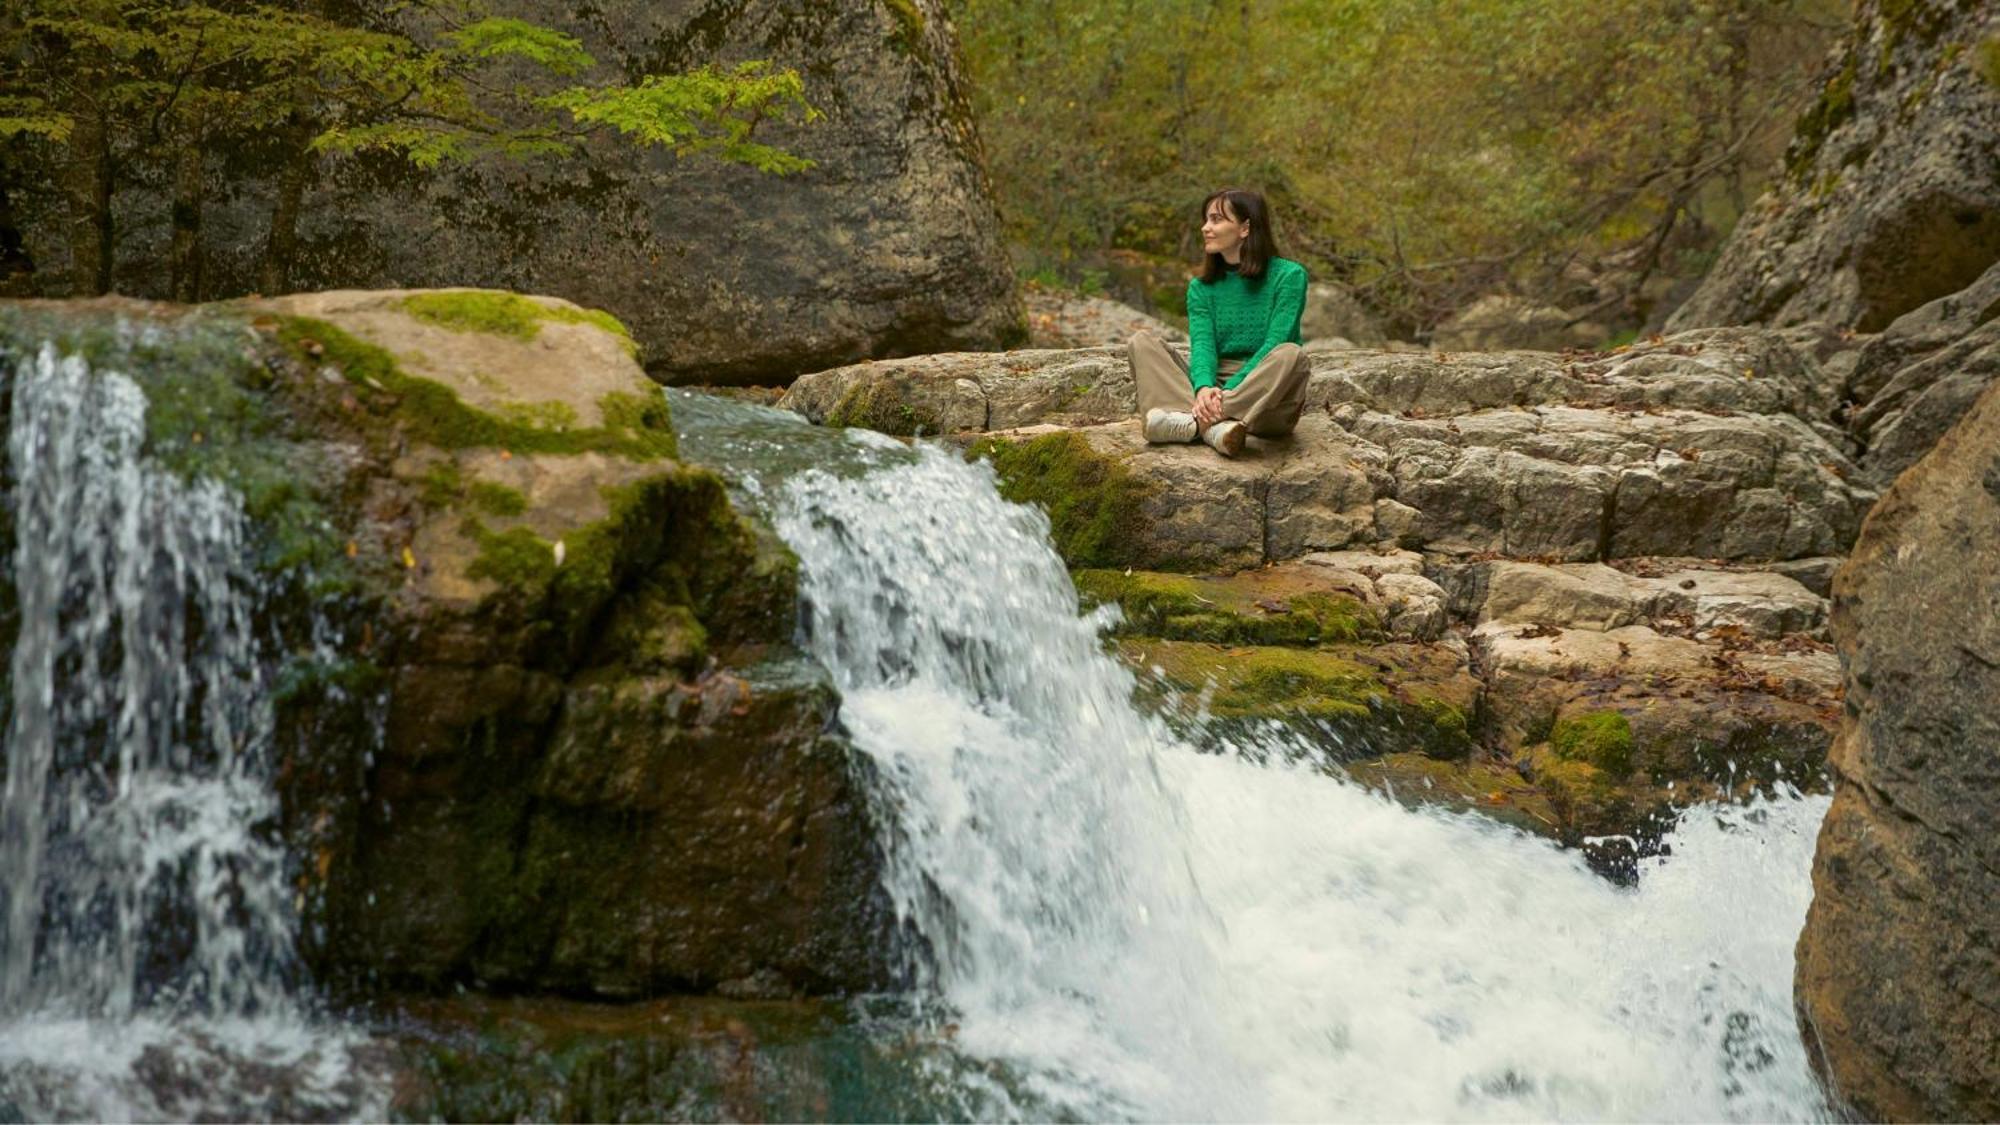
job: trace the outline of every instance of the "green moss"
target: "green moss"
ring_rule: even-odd
[[[1614,710],[1604,710],[1558,719],[1550,735],[1550,744],[1557,757],[1566,761],[1587,763],[1614,777],[1623,777],[1631,771],[1633,756],[1633,738],[1630,723],[1624,715]]]
[[[1979,43],[1976,49],[1973,64],[1976,73],[1993,88],[2000,89],[2000,36],[1987,38]]]
[[[605,517],[562,534],[562,560],[557,563],[556,542],[523,527],[495,530],[469,515],[459,527],[479,548],[466,574],[495,583],[488,597],[491,608],[543,623],[555,632],[555,651],[580,653],[583,643],[598,635],[602,612],[626,600],[642,597],[655,607],[687,606],[706,630],[695,646],[704,646],[710,633],[735,641],[778,639],[789,632],[796,581],[796,560],[789,552],[761,550],[758,538],[729,504],[721,479],[705,469],[682,468],[602,491],[609,511]],[[589,656],[601,664],[632,659],[631,646],[608,645]]]
[[[517,516],[525,512],[528,506],[525,494],[518,490],[495,482],[479,481],[473,483],[467,491],[467,498],[474,508],[491,515],[501,517]]]
[[[413,439],[443,449],[486,447],[525,453],[571,454],[598,451],[643,461],[675,458],[678,449],[664,396],[653,405],[637,406],[633,395],[613,392],[599,401],[605,424],[595,428],[562,427],[555,423],[575,416],[559,403],[524,408],[507,418],[470,407],[445,385],[403,372],[391,354],[324,321],[298,317],[279,319],[278,338],[304,362],[330,364],[367,396],[370,410],[391,416]]]
[[[619,338],[629,354],[637,355],[637,346],[628,330],[617,318],[602,310],[547,305],[516,293],[490,290],[463,290],[416,294],[402,300],[403,309],[416,318],[454,331],[487,333],[527,341],[538,337],[542,322],[588,323]]]
[[[934,414],[911,406],[905,399],[907,389],[888,379],[869,379],[858,382],[846,391],[825,418],[825,425],[870,429],[895,436],[913,436],[919,433],[940,433],[942,426]]]
[[[895,21],[897,29],[892,41],[906,53],[917,53],[923,50],[926,24],[925,18],[913,0],[882,0],[883,5]]]
[[[1535,782],[1547,796],[1565,827],[1573,835],[1614,831],[1624,828],[1630,802],[1612,777],[1603,770],[1587,762],[1545,757],[1536,763]]]
[[[199,310],[137,332],[124,316],[112,310],[0,306],[0,357],[31,354],[47,342],[60,354],[79,356],[99,371],[118,371],[138,384],[147,398],[145,451],[154,461],[182,478],[210,477],[230,485],[242,498],[245,513],[255,526],[255,566],[268,573],[313,571],[313,581],[342,584],[346,561],[331,524],[328,497],[317,480],[311,447],[295,445],[289,429],[294,419],[270,393],[276,384],[271,370],[244,345],[245,317],[224,310]]]
[[[1067,431],[1044,435],[1021,443],[989,438],[972,445],[968,454],[992,462],[1002,495],[1013,502],[1040,505],[1050,519],[1052,543],[1071,567],[1122,567],[1140,561],[1144,506],[1154,487],[1137,479],[1119,461],[1096,452],[1081,435]]]
[[[530,530],[518,527],[499,532],[490,531],[476,519],[468,519],[460,528],[480,546],[480,554],[466,569],[470,577],[489,580],[516,591],[537,591],[547,585],[557,571],[553,542],[542,538]]]
[[[1124,657],[1144,670],[1155,669],[1163,685],[1193,696],[1208,690],[1208,710],[1218,718],[1277,718],[1364,719],[1372,714],[1372,705],[1388,700],[1388,692],[1371,670],[1341,654],[1316,650],[1263,646],[1232,648],[1185,642],[1157,642],[1134,645],[1125,650]]]
[[[1827,84],[1814,104],[1805,111],[1795,125],[1794,136],[1786,155],[1786,167],[1789,175],[1796,181],[1801,181],[1816,160],[1828,137],[1854,115],[1853,88],[1857,69],[1855,55],[1850,51],[1840,71]]]
[[[1356,641],[1381,636],[1381,628],[1375,614],[1349,595],[1312,592],[1296,594],[1284,600],[1283,612],[1270,612],[1274,600],[1256,597],[1255,585],[1226,579],[1206,580],[1154,572],[1084,569],[1072,575],[1080,595],[1087,604],[1119,603],[1125,614],[1119,633],[1218,643],[1298,645]]]
[[[518,294],[496,291],[452,291],[419,294],[404,298],[403,309],[416,318],[454,331],[496,334],[529,341],[539,334],[543,306]]]
[[[1473,749],[1473,740],[1468,717],[1463,709],[1445,700],[1428,696],[1420,696],[1414,700],[1412,709],[1422,720],[1418,725],[1421,746],[1425,754],[1433,758],[1452,759],[1464,757]]]
[[[527,510],[527,498],[521,491],[496,482],[484,481],[467,482],[459,465],[454,460],[444,459],[430,465],[419,480],[419,500],[426,508],[435,511],[465,505],[488,515],[509,517],[521,514]]]

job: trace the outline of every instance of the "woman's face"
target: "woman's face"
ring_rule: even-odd
[[[1235,217],[1229,209],[1225,200],[1219,199],[1209,202],[1202,226],[1203,245],[1206,253],[1222,254],[1225,258],[1233,258],[1249,234],[1249,224]]]

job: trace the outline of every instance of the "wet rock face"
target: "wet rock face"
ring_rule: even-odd
[[[1818,320],[1864,332],[1879,331],[1900,315],[1968,285],[2000,257],[2000,90],[1980,72],[1981,45],[2000,30],[2000,15],[1988,4],[1932,0],[1863,0],[1842,51],[1833,59],[1820,97],[1800,120],[1781,182],[1744,216],[1703,285],[1668,322],[1669,330],[1728,324],[1790,325]]]
[[[791,645],[797,560],[733,509],[716,475],[681,462],[664,394],[640,369],[617,322],[558,299],[457,290],[322,293],[191,309],[115,299],[0,309],[0,354],[57,340],[88,355],[144,363],[151,455],[235,487],[256,530],[253,562],[268,585],[259,610],[277,709],[273,768],[303,921],[301,951],[318,979],[354,991],[475,985],[620,998],[680,991],[776,996],[872,989],[892,979],[873,833],[849,749],[833,730],[834,692]]]
[[[1021,309],[982,168],[951,22],[942,0],[877,0],[828,4],[778,0],[589,4],[518,0],[500,10],[577,35],[599,59],[605,80],[756,59],[799,70],[822,121],[802,126],[766,121],[756,138],[818,162],[815,169],[781,178],[699,157],[680,158],[607,140],[591,143],[588,159],[489,162],[428,172],[370,161],[331,161],[306,198],[292,289],[471,285],[551,293],[617,314],[643,345],[647,370],[663,381],[782,384],[797,373],[873,356],[1006,346],[1023,338]],[[267,180],[239,184],[207,207],[207,293],[224,296],[254,291],[269,202]],[[167,291],[164,198],[121,223],[121,292],[162,294]],[[26,216],[37,260],[59,261],[63,236],[60,214]]]
[[[1814,898],[1798,948],[1796,987],[1801,1022],[1828,1085],[1862,1119],[1989,1120],[2000,1116],[2000,1019],[1991,1003],[2000,987],[2000,792],[1993,784],[2000,732],[2000,546],[2000,388],[1993,387],[1933,450],[1900,478],[1870,515],[1849,562],[1836,578],[1833,626],[1846,666],[1846,712],[1832,756],[1837,788],[1814,858]]]

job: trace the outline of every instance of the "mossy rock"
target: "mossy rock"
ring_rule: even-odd
[[[1474,748],[1467,711],[1424,683],[1397,683],[1393,663],[1386,664],[1364,645],[1313,649],[1277,646],[1233,646],[1174,640],[1128,639],[1118,645],[1119,656],[1142,676],[1142,701],[1167,707],[1170,720],[1186,722],[1202,715],[1225,730],[1271,722],[1300,727],[1307,735],[1334,734],[1334,756],[1349,759],[1400,751],[1415,751],[1439,758],[1461,758]]]
[[[1062,430],[1020,442],[988,437],[972,444],[967,455],[988,460],[994,467],[1002,495],[1013,502],[1040,506],[1050,519],[1052,545],[1071,567],[1125,567],[1136,562],[1145,541],[1143,507],[1156,487],[1135,477],[1119,460],[1095,451],[1081,434]]]
[[[1423,753],[1400,752],[1351,762],[1344,767],[1349,776],[1366,788],[1386,792],[1402,804],[1414,806],[1438,805],[1455,811],[1474,812],[1538,835],[1555,835],[1560,823],[1547,795],[1508,764],[1483,757],[1449,762]]]
[[[458,331],[493,333],[527,341],[538,338],[543,322],[592,324],[623,341],[629,354],[636,358],[639,349],[625,325],[607,311],[539,301],[510,291],[470,290],[438,290],[404,297],[403,308],[418,319]]]
[[[394,354],[327,321],[304,316],[283,316],[267,322],[278,340],[305,366],[330,368],[349,383],[360,406],[370,414],[387,419],[413,440],[442,449],[495,448],[517,453],[567,454],[601,452],[636,460],[672,459],[678,455],[670,408],[657,391],[617,390],[606,392],[594,404],[600,425],[578,426],[575,408],[558,401],[499,404],[497,411],[481,410],[444,383],[410,373]]]
[[[1558,816],[1567,837],[1572,840],[1587,836],[1624,834],[1633,830],[1635,802],[1631,791],[1610,774],[1587,761],[1565,758],[1551,751],[1533,756],[1534,782],[1547,796]]]
[[[1556,755],[1564,760],[1586,763],[1612,777],[1624,777],[1631,772],[1633,761],[1633,736],[1630,721],[1621,713],[1613,709],[1560,718],[1555,722],[1549,736],[1549,742]]]
[[[1217,643],[1308,646],[1328,642],[1352,642],[1377,639],[1383,634],[1378,615],[1351,595],[1295,585],[1274,585],[1265,572],[1253,571],[1225,578],[1202,578],[1145,571],[1086,569],[1072,575],[1079,594],[1087,604],[1117,603],[1125,612],[1120,634]]]
[[[857,380],[842,396],[825,418],[824,425],[868,429],[893,436],[906,437],[942,432],[941,422],[933,413],[909,402],[909,388],[892,378],[879,377]]]

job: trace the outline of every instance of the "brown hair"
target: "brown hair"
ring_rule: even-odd
[[[1223,188],[1213,193],[1202,202],[1200,217],[1204,222],[1210,206],[1220,201],[1229,217],[1249,225],[1249,233],[1242,246],[1236,273],[1247,279],[1261,278],[1271,258],[1279,255],[1272,235],[1268,208],[1262,196],[1256,192],[1239,188]],[[1228,273],[1227,263],[1219,253],[1209,253],[1205,257],[1201,281],[1213,284]]]

